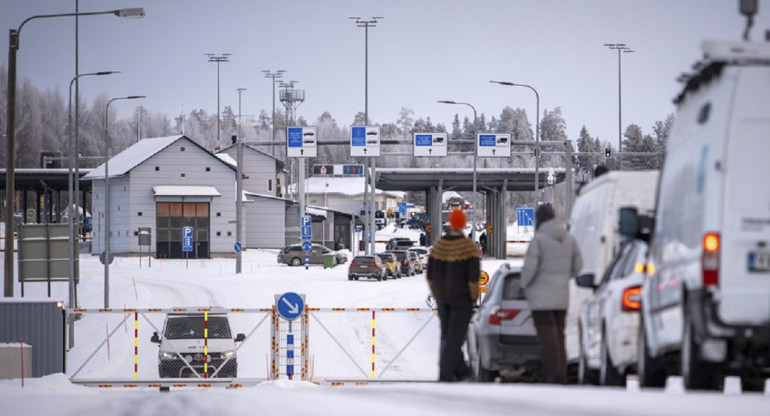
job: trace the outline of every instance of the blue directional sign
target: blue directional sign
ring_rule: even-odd
[[[287,127],[287,157],[317,157],[317,146],[316,127]]]
[[[304,252],[308,252],[311,251],[312,247],[312,243],[309,241],[303,241],[301,245]]]
[[[183,236],[182,240],[183,246],[182,245],[183,252],[189,252],[193,251],[193,228],[186,225],[183,229]]]
[[[369,157],[375,157],[380,156],[380,126],[351,126],[351,143],[350,151],[352,157],[358,156]]]
[[[295,320],[304,312],[304,300],[302,296],[293,292],[287,292],[279,296],[276,302],[277,311],[281,317],[287,320]]]
[[[501,134],[479,134],[477,138],[476,155],[480,157],[510,157],[511,153],[511,139],[510,134]]]
[[[413,137],[413,156],[447,156],[447,133],[415,133]]]
[[[237,241],[234,245],[234,250],[236,253],[241,252],[242,248],[242,246],[241,242]]]
[[[534,224],[533,218],[534,218],[534,208],[517,208],[517,226],[533,226]]]
[[[407,203],[405,202],[399,202],[398,206],[399,212],[401,216],[406,216],[407,207]]]

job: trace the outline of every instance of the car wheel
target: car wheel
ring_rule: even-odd
[[[291,266],[297,267],[301,265],[302,263],[301,259],[297,257],[293,257],[290,262]]]
[[[699,347],[694,339],[693,326],[692,318],[687,313],[685,316],[685,324],[680,362],[681,362],[681,372],[684,384],[687,389],[708,390],[718,387],[717,377],[718,369],[716,364],[703,360],[698,357]]]
[[[355,279],[351,276],[348,276],[348,280],[351,281]]]
[[[600,359],[599,382],[601,385],[616,386],[621,386],[625,385],[625,378],[613,364],[609,355],[609,349],[607,344],[606,331],[604,331],[600,348]]]
[[[640,319],[639,332],[637,339],[637,368],[638,380],[641,387],[663,387],[665,383],[666,375],[662,370],[662,366],[660,361],[650,356],[646,341],[646,332],[644,326],[644,322]]]
[[[584,384],[582,385],[590,384],[594,385],[597,384],[598,379],[596,370],[594,370],[588,367],[587,358],[584,349],[582,338],[582,330],[578,337],[579,346],[578,375],[578,384]]]
[[[382,275],[383,274],[379,274],[376,276],[376,280],[378,281],[382,281],[383,280]]]

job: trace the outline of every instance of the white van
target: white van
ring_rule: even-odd
[[[569,230],[576,240],[580,249],[584,265],[579,275],[594,274],[594,284],[598,284],[612,259],[619,244],[618,232],[620,207],[635,207],[639,212],[650,211],[654,208],[655,192],[659,171],[610,171],[595,178],[581,189],[571,213],[569,221]],[[578,287],[573,279],[570,283],[570,296],[565,327],[565,345],[568,363],[571,367],[577,365],[580,356],[579,329],[578,321],[582,305],[589,299],[592,293],[591,289]]]
[[[669,138],[659,189],[657,216],[643,291],[638,363],[639,379],[642,386],[663,386],[667,374],[682,374],[686,388],[704,389],[719,388],[724,375],[734,374],[742,376],[744,388],[762,388],[762,381],[770,376],[770,182],[770,43],[728,42],[703,42],[704,60],[695,67],[697,72],[688,78],[682,92],[677,99],[677,114]]]

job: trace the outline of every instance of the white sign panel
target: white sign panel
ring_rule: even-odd
[[[414,133],[413,138],[413,156],[447,156],[447,133]]]
[[[287,127],[287,157],[317,157],[317,144],[316,127]]]
[[[351,157],[359,156],[370,157],[380,156],[380,126],[353,126],[351,129]]]
[[[476,155],[479,157],[511,157],[511,143],[510,134],[478,134],[477,138],[476,149],[477,150]]]

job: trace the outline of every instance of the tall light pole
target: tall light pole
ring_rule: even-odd
[[[220,137],[220,130],[221,132],[220,124],[221,120],[220,111],[220,63],[225,62],[229,62],[229,58],[232,54],[228,53],[224,53],[219,55],[212,53],[207,53],[204,55],[208,56],[208,62],[215,62],[217,65],[217,138],[215,147],[219,148],[221,144]]]
[[[530,85],[513,83],[512,82],[496,81],[490,81],[490,83],[494,83],[506,86],[523,87],[530,89],[536,94],[536,123],[535,142],[536,142],[534,151],[535,161],[535,179],[534,183],[535,197],[535,208],[537,208],[540,200],[539,191],[539,161],[541,153],[539,145],[539,95],[536,89]]]
[[[242,256],[241,252],[243,247],[242,236],[242,229],[243,177],[243,139],[241,136],[241,93],[247,89],[245,88],[237,88],[238,94],[239,109],[238,118],[238,133],[236,145],[237,146],[236,189],[237,194],[236,199],[236,243],[241,245],[240,249],[236,249],[236,274],[240,274],[242,270]]]
[[[267,70],[262,70],[266,78],[271,78],[272,82],[272,105],[271,128],[272,131],[271,136],[272,137],[271,141],[275,143],[275,89],[276,79],[281,78],[286,71],[284,70],[278,70],[274,72]],[[271,154],[275,157],[275,144],[271,148]]]
[[[68,307],[72,308],[76,307],[76,289],[75,280],[76,272],[75,261],[76,253],[79,253],[79,237],[76,240],[75,231],[75,218],[79,222],[79,211],[78,207],[79,201],[78,194],[73,186],[76,182],[74,179],[76,175],[79,183],[79,173],[72,170],[78,165],[78,159],[77,154],[78,150],[77,141],[73,135],[72,128],[72,90],[73,84],[77,82],[80,77],[87,76],[99,76],[117,73],[121,71],[101,71],[99,72],[87,73],[76,75],[71,81],[69,85],[68,112],[68,127],[69,149],[68,189],[69,201],[68,200],[70,249],[69,252],[69,298]],[[73,205],[73,194],[75,196]],[[76,116],[76,125],[78,121]]]
[[[366,254],[374,254],[375,250],[375,240],[374,236],[375,230],[375,220],[374,215],[376,199],[376,163],[374,158],[367,158],[367,162],[371,165],[371,170],[370,175],[365,174],[365,200],[370,187],[371,189],[367,206],[367,219],[366,228],[368,229],[369,243]],[[385,17],[379,17],[371,17],[369,20],[365,20],[360,17],[349,17],[356,22],[357,27],[363,27],[365,30],[365,109],[364,113],[365,117],[365,125],[369,125],[368,112],[368,28],[375,27],[379,20]]]
[[[105,219],[105,225],[104,236],[105,240],[104,261],[104,308],[109,308],[109,266],[111,262],[110,243],[110,225],[111,209],[110,205],[111,201],[111,193],[109,181],[109,161],[111,157],[111,139],[109,133],[109,107],[111,103],[117,100],[128,100],[144,98],[146,96],[125,96],[110,99],[107,103],[105,114],[105,145],[106,149],[105,172],[105,197],[104,201],[105,205],[104,211]]]
[[[472,194],[473,214],[471,220],[472,236],[472,240],[476,242],[476,229],[478,205],[477,204],[477,145],[474,143],[473,167]],[[473,139],[476,143],[477,139],[476,137],[477,131],[477,113],[475,107],[468,103],[445,100],[441,100],[437,103],[460,105],[465,105],[471,107],[474,113],[473,134]]]
[[[603,44],[610,49],[617,50],[618,52],[618,145],[618,162],[619,170],[622,170],[622,110],[621,77],[621,52],[626,53],[633,53],[634,51],[624,43],[615,43]]]
[[[24,25],[31,20],[43,18],[88,16],[112,14],[119,17],[142,17],[146,14],[142,8],[129,8],[108,11],[39,15],[30,17],[23,21],[17,29],[10,29],[9,33],[7,99],[6,165],[6,212],[5,225],[6,245],[10,241],[10,249],[6,246],[4,262],[4,297],[13,297],[13,279],[14,275],[13,258],[13,246],[14,242],[13,235],[15,179],[15,116],[16,80],[16,58],[19,47],[20,33]]]

